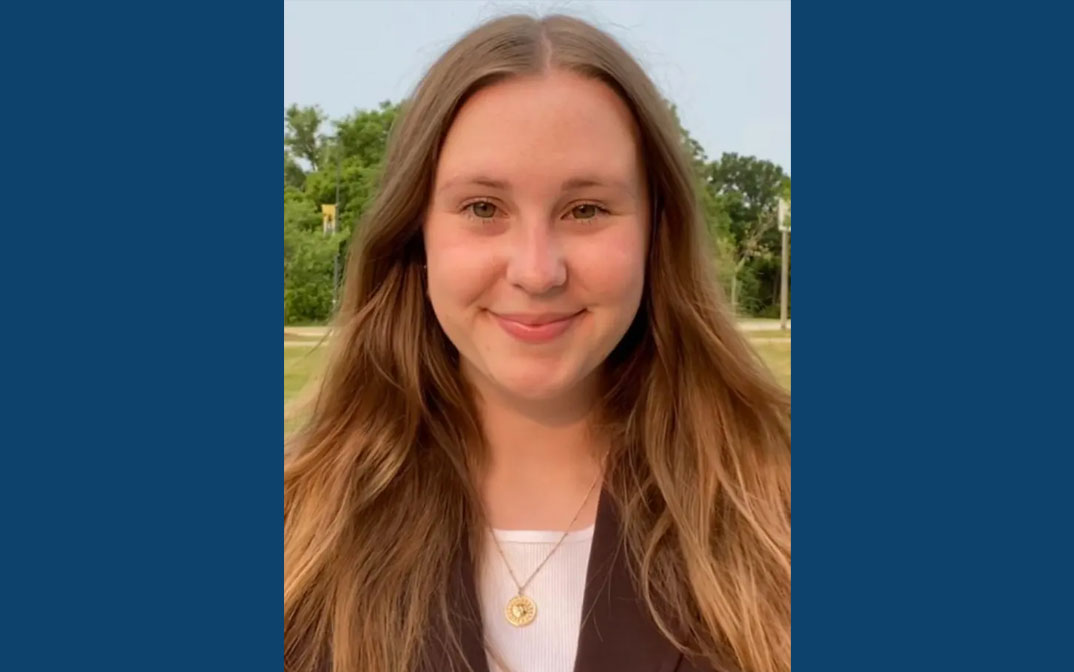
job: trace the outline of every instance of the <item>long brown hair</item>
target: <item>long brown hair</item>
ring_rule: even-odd
[[[786,672],[790,667],[790,402],[739,333],[715,284],[711,250],[701,219],[692,175],[672,112],[638,64],[610,36],[575,18],[510,16],[489,21],[463,37],[430,68],[393,128],[380,189],[354,240],[325,374],[309,420],[285,452],[284,533],[285,671],[383,672],[414,669],[432,632],[446,633],[458,648],[449,607],[450,561],[464,545],[476,550],[481,508],[473,480],[484,443],[473,397],[458,373],[458,354],[439,327],[426,296],[421,227],[442,140],[459,107],[478,89],[508,77],[560,68],[601,80],[618,93],[636,117],[654,206],[645,293],[636,321],[602,368],[604,383],[597,423],[612,441],[603,490],[619,507],[625,545],[638,586],[659,628],[683,651],[749,672]]]

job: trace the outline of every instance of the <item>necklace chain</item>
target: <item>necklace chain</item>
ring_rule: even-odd
[[[544,559],[530,575],[524,583],[518,581],[496,537],[493,531],[492,536],[496,548],[501,557],[508,572],[518,589],[518,596],[523,595],[525,589],[558,549],[565,539],[584,508],[601,476],[602,470],[597,472],[597,474],[588,490],[584,499],[561,537]]]

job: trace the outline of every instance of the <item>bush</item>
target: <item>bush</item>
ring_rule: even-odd
[[[323,322],[330,318],[332,310],[334,263],[340,240],[340,234],[327,237],[318,232],[307,232],[291,231],[288,237],[290,257],[285,256],[284,284],[284,310],[285,324],[304,322]]]

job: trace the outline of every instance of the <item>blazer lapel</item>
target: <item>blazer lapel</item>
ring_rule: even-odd
[[[582,611],[583,617],[574,672],[619,672],[625,670],[641,672],[670,672],[677,669],[682,655],[662,634],[653,622],[643,599],[635,588],[631,575],[625,549],[621,545],[620,518],[610,495],[602,490],[598,506],[598,511],[588,568]]]

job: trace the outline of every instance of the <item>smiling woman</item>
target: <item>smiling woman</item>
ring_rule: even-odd
[[[692,177],[672,113],[639,65],[608,35],[574,18],[512,16],[491,21],[462,38],[428,71],[393,131],[381,187],[354,243],[325,379],[310,419],[285,453],[285,670],[296,672],[499,670],[552,672],[618,670],[784,672],[790,668],[790,401],[736,330],[715,284]]]

